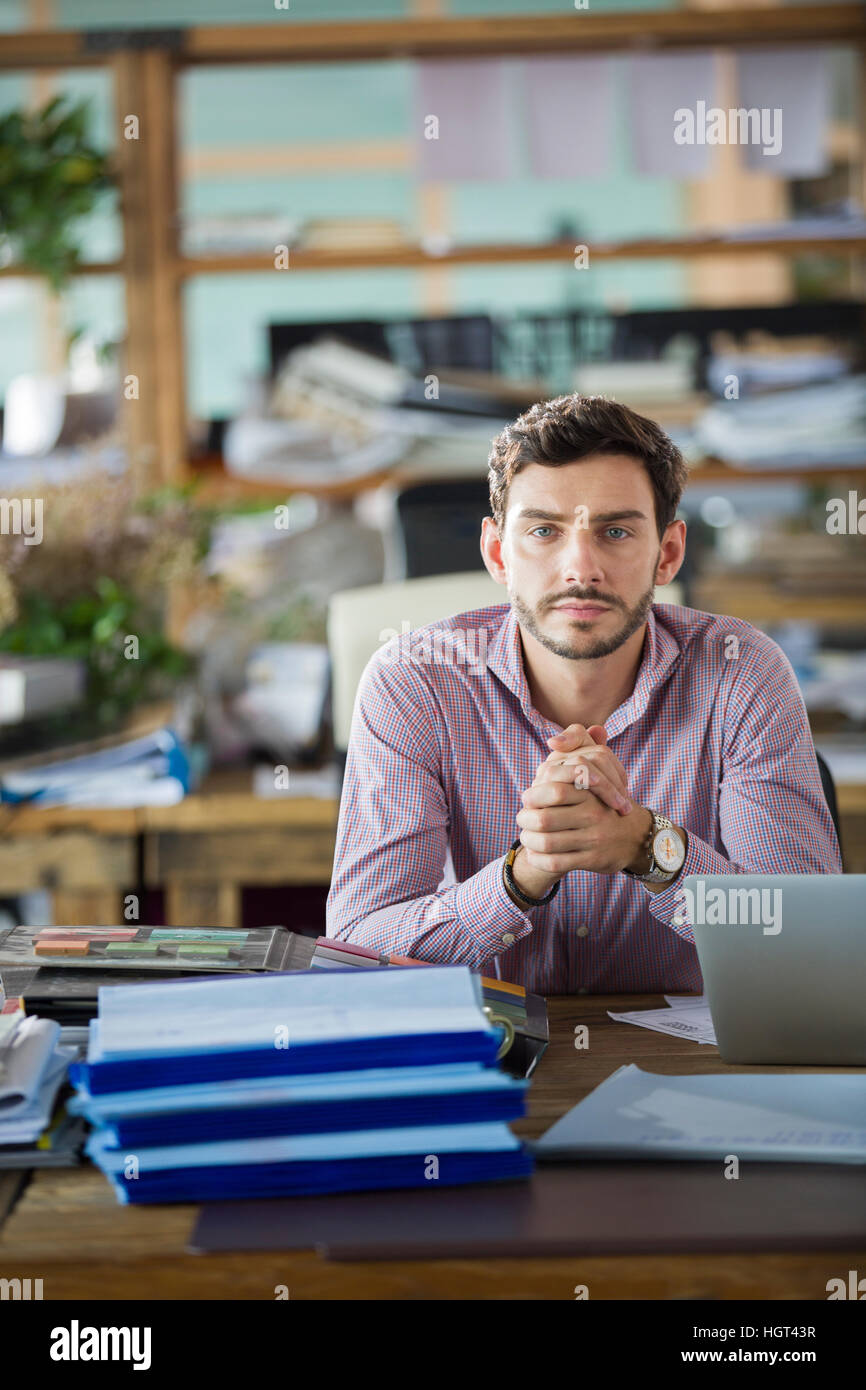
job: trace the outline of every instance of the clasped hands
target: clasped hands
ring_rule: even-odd
[[[652,813],[629,798],[626,769],[608,746],[604,727],[575,724],[547,740],[552,752],[539,768],[531,786],[522,793],[523,808],[517,816],[522,847],[514,861],[515,880],[534,896],[540,896],[565,874],[574,869],[613,874],[625,868],[641,873],[648,867],[647,843],[652,823]]]

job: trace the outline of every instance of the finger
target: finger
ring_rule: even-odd
[[[549,737],[547,743],[557,749],[573,749],[577,747],[592,744],[593,740],[584,725],[578,723],[568,726],[562,733]]]
[[[531,850],[534,854],[551,855],[564,855],[585,852],[591,847],[585,842],[586,830],[572,829],[559,832],[540,832],[523,829],[519,837],[526,850]]]
[[[609,749],[596,746],[577,749],[572,752],[557,754],[552,753],[539,768],[539,772],[544,768],[561,766],[578,768],[582,763],[591,771],[605,773],[624,795],[628,792],[627,774],[622,764]],[[591,778],[588,785],[593,785]]]
[[[632,802],[604,773],[590,772],[584,777],[586,770],[581,764],[571,768],[565,767],[541,768],[533,786],[553,785],[573,787],[578,794],[584,793],[594,796],[603,804],[622,815],[629,814],[632,809]]]
[[[543,808],[529,808],[525,807],[518,812],[516,819],[518,826],[529,831],[542,833],[580,830],[598,821],[599,815],[598,809],[593,807],[590,800],[586,799],[581,802],[569,805],[550,806]]]
[[[628,814],[631,809],[631,804],[628,798],[608,774],[606,770],[587,771],[585,763],[580,763],[577,768],[574,779],[574,785],[579,788],[584,788],[589,780],[589,790],[604,804],[621,814]]]
[[[551,782],[538,782],[533,784],[522,793],[523,806],[529,808],[540,808],[552,806],[573,806],[594,800],[593,792],[576,788],[573,783]]]
[[[588,727],[587,732],[597,744],[604,746],[607,744],[607,734],[605,728],[601,725],[593,725]]]
[[[552,855],[547,855],[532,851],[525,847],[523,852],[527,855],[527,862],[534,868],[543,873],[553,875],[563,875],[573,870],[589,867],[588,861],[592,861],[594,854],[593,850],[588,848],[577,852]]]

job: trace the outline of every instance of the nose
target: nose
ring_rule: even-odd
[[[590,588],[604,583],[604,575],[599,548],[596,542],[591,529],[576,525],[569,533],[569,538],[562,556],[562,578],[565,585],[578,586],[584,588]]]

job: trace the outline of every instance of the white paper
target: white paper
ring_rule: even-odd
[[[715,1045],[717,1040],[709,1008],[704,997],[674,1003],[676,996],[665,996],[672,1008],[614,1013],[608,1010],[610,1018],[674,1036],[684,1037],[695,1042]]]
[[[481,1008],[481,979],[463,966],[432,966],[424,968],[307,972],[268,975],[101,987],[99,991],[99,1018],[92,1023],[88,1062],[179,1053],[205,1053],[248,1048],[274,1048],[283,1036],[287,1046],[342,1039],[349,1048],[353,1039],[436,1033],[493,1031]]]
[[[778,154],[765,154],[760,143],[746,144],[742,152],[745,166],[754,171],[781,177],[812,177],[828,172],[830,165],[827,140],[830,102],[829,75],[826,50],[787,47],[776,50],[762,48],[738,51],[736,55],[738,96],[738,107],[772,113],[772,119],[781,126]]]
[[[614,111],[611,59],[607,56],[577,57],[569,55],[525,59],[523,64],[528,144],[533,171],[539,178],[599,177],[609,172]]]
[[[4,1070],[0,1084],[0,1119],[33,1102],[37,1096],[59,1036],[60,1028],[56,1022],[34,1016],[25,1018],[16,1031],[9,1045],[3,1052]]]
[[[716,107],[718,87],[715,56],[711,50],[690,50],[685,52],[638,55],[629,60],[630,119],[634,168],[641,174],[688,179],[707,176],[711,169],[712,147],[704,143],[678,144],[675,139],[678,111],[686,109],[694,113],[698,126],[697,111]]]
[[[413,136],[419,177],[426,180],[447,181],[504,179],[512,174],[511,117],[503,60],[483,58],[476,60],[431,60],[414,64]]]

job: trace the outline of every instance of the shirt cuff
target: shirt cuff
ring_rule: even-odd
[[[488,864],[454,890],[453,914],[463,930],[483,946],[489,956],[499,955],[533,930],[532,921],[509,896],[504,885],[502,873],[503,858]]]
[[[651,913],[685,940],[694,943],[694,935],[685,910],[686,899],[682,889],[683,880],[689,875],[727,874],[731,871],[731,862],[698,837],[687,831],[688,842],[685,860],[675,880],[660,892],[653,893],[643,884]]]

